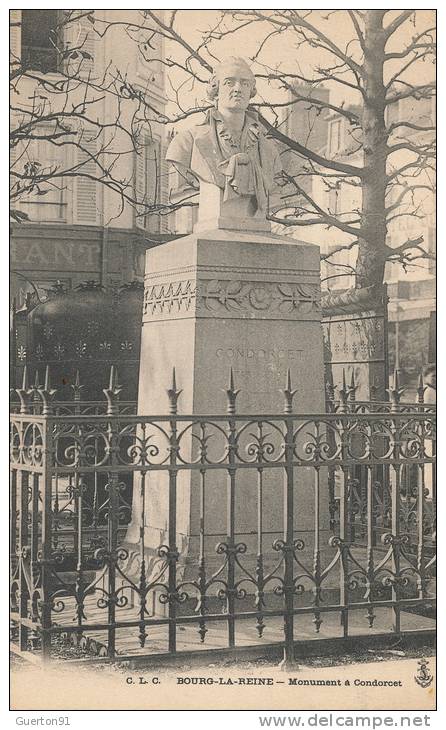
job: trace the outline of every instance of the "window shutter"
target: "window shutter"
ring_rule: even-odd
[[[10,10],[10,45],[11,63],[14,64],[19,62],[21,57],[21,10]]]
[[[156,203],[159,184],[159,143],[154,140],[149,140],[146,149],[146,201],[148,204],[152,204]]]
[[[79,54],[77,58],[72,59],[68,58],[65,63],[67,72],[74,74],[82,79],[87,79],[93,67],[95,59],[95,44],[94,29],[92,24],[86,16],[80,17],[87,12],[91,15],[95,11],[77,10],[65,11],[66,16],[69,20],[63,31],[65,46],[75,51]],[[82,57],[83,52],[89,54],[92,59]]]
[[[136,186],[135,191],[137,199],[140,202],[144,201],[145,197],[145,160],[146,148],[144,147],[140,149],[136,156]]]
[[[79,41],[80,52],[88,53],[92,58],[92,60],[83,58],[80,73],[81,78],[87,78],[92,70],[95,60],[95,53],[96,47],[93,26],[87,17],[83,17],[80,22],[81,26],[80,43]],[[83,10],[80,13],[88,12]]]
[[[136,201],[141,204],[136,206],[136,227],[145,228],[145,217],[141,215],[144,209],[142,204],[145,200],[145,147],[141,147],[135,157],[135,195]]]
[[[155,204],[159,200],[160,154],[160,144],[159,140],[155,140],[146,134],[143,138],[143,143],[135,159],[135,192],[136,200],[142,204],[137,206],[136,226],[155,232],[159,230],[159,222],[157,216],[151,215],[141,215],[144,211],[147,205]]]
[[[95,180],[80,176],[76,180],[76,222],[87,224],[96,224],[97,220],[97,184]],[[87,152],[95,156],[96,152],[96,140],[89,140],[82,139],[82,145],[85,149],[85,152],[77,148],[77,161],[80,166],[80,174],[85,173],[95,175],[97,171],[95,162],[89,158]]]
[[[158,196],[161,203],[165,205],[168,203],[168,192],[169,170],[169,164],[165,159],[165,149],[160,145],[159,183],[158,186]],[[168,229],[168,215],[163,215],[159,217],[160,229],[161,232],[166,232]]]
[[[16,189],[17,182],[17,178],[11,174],[12,171],[19,172],[21,171],[21,167],[18,161],[18,156],[19,152],[17,146],[11,147],[10,145],[10,175],[9,179],[10,189],[10,195],[12,195]],[[19,198],[16,200],[11,200],[11,208],[13,209],[20,208],[20,200]]]

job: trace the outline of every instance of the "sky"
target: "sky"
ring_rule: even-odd
[[[259,60],[272,68],[313,78],[318,66],[332,61],[333,57],[323,51],[305,46],[298,46],[296,33],[291,29],[270,38],[262,48]],[[202,52],[212,65],[214,58],[221,59],[229,55],[241,55],[252,60],[271,28],[270,23],[260,22],[241,29],[220,40],[212,40]],[[356,35],[347,11],[313,11],[311,21],[326,32],[328,37],[354,57],[358,58],[359,42],[352,40]],[[220,11],[211,10],[189,11],[177,11],[174,28],[195,48],[202,43],[203,35],[213,27],[221,17]],[[394,40],[389,45],[389,50],[400,50],[407,41],[422,28],[435,24],[434,12],[418,10],[413,20],[407,21],[395,35]],[[329,81],[332,102],[353,104],[361,102],[359,94],[344,85]],[[181,89],[180,100],[185,106],[192,105],[203,96],[204,88],[201,84],[193,89],[189,82]],[[417,74],[412,68],[407,76],[407,80],[421,82],[434,76],[435,70],[430,62],[418,64]],[[259,96],[271,100],[278,101],[283,99],[283,92],[278,92],[277,87],[260,83],[258,84]],[[166,56],[177,60],[179,54],[177,44],[166,43]],[[173,87],[177,88],[184,77],[175,69],[168,73]],[[226,10],[222,27],[228,29],[235,28],[231,17]],[[397,61],[386,64],[389,76],[394,72]],[[393,11],[385,18],[387,24],[401,11]],[[255,63],[252,69],[257,73],[262,71],[261,64]],[[192,68],[206,76],[195,61]]]

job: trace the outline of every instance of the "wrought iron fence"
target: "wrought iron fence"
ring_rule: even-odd
[[[225,415],[184,415],[177,412],[180,395],[174,376],[168,392],[169,415],[155,416],[126,412],[120,404],[116,370],[112,369],[105,407],[65,411],[57,405],[47,372],[44,387],[17,389],[20,406],[11,416],[11,620],[14,648],[44,657],[106,656],[113,659],[158,654],[165,655],[188,650],[262,644],[284,646],[286,663],[293,663],[297,646],[312,637],[339,638],[375,633],[431,631],[435,593],[435,409],[423,407],[421,386],[418,405],[401,408],[397,380],[391,390],[389,403],[358,408],[351,385],[339,388],[339,402],[323,414],[299,414],[289,374],[282,395],[284,402],[282,413],[247,415],[236,413],[237,392],[231,372],[227,393],[228,405]],[[155,502],[165,504],[165,522],[155,543],[151,530]],[[184,534],[182,518],[193,507],[190,536]]]
[[[42,414],[46,402],[51,403],[51,413],[55,415],[99,415],[107,412],[107,401],[86,400],[82,398],[83,385],[80,380],[79,371],[77,371],[74,380],[70,387],[72,394],[72,400],[62,400],[56,399],[57,391],[50,388],[49,381],[49,366],[45,367],[44,378],[39,370],[35,371],[33,384],[29,385],[28,368],[24,365],[22,387],[10,390],[10,413],[28,412],[37,415]],[[116,403],[121,413],[136,413],[136,401],[124,401],[116,399]],[[110,370],[110,382],[114,382],[117,376],[116,366],[112,366]]]

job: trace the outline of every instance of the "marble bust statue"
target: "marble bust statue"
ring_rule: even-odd
[[[282,169],[278,150],[274,142],[266,137],[255,112],[249,108],[250,99],[256,94],[255,78],[250,68],[242,58],[230,57],[216,68],[208,86],[208,97],[216,103],[214,108],[209,109],[204,122],[178,134],[173,138],[167,150],[166,157],[182,174],[193,173],[200,183],[199,224],[209,223],[217,227],[241,228],[248,227],[260,230],[268,230],[269,226],[266,220],[269,193],[275,188],[275,179]]]

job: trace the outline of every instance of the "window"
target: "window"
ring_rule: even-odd
[[[339,213],[339,190],[336,188],[331,188],[328,195],[328,210],[331,215],[335,215]]]
[[[137,68],[139,76],[144,79],[144,85],[147,85],[149,89],[154,86],[162,90],[164,81],[164,67],[162,62],[163,54],[163,42],[161,37],[155,33],[148,38],[142,39],[138,45],[138,55]]]
[[[153,205],[159,201],[160,177],[160,142],[152,138],[148,135],[144,135],[143,145],[135,156],[135,193],[137,201],[144,204],[137,210],[136,225],[148,231],[155,232],[159,232],[159,216],[155,214],[143,215],[142,213],[146,211],[148,206]]]
[[[434,256],[436,255],[436,230],[433,226],[429,226],[427,233],[427,249],[429,253]],[[436,260],[431,258],[428,261],[428,268],[429,274],[436,275]]]
[[[22,58],[22,63],[25,68],[46,73],[57,72],[59,68],[59,57],[57,49],[57,30],[60,10],[22,10],[21,40]]]
[[[44,222],[56,222],[65,220],[66,216],[67,205],[64,199],[64,180],[58,176],[65,168],[63,148],[51,142],[55,133],[55,126],[40,124],[35,126],[33,133],[35,138],[27,142],[20,143],[14,151],[11,161],[11,169],[25,176],[26,181],[29,185],[34,182],[34,186],[27,194],[20,197],[18,207],[25,212],[30,220]]]
[[[339,119],[331,122],[330,129],[330,153],[333,154],[339,151],[341,144],[341,120]]]
[[[395,102],[391,104],[388,104],[386,108],[386,122],[388,126],[395,122],[399,121],[400,117],[400,102]]]

